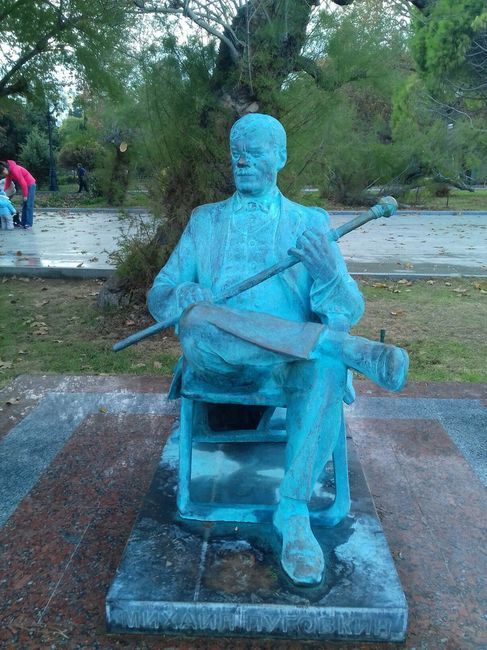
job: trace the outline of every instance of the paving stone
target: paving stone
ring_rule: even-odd
[[[86,406],[83,417],[72,422],[75,427],[37,475],[28,493],[21,497],[0,531],[0,647],[26,650],[55,647],[147,650],[163,648],[229,650],[301,650],[304,641],[202,637],[193,638],[107,635],[104,602],[166,438],[178,413],[158,411],[158,393],[168,392],[168,378],[149,377],[44,375],[19,377],[0,392],[0,443],[54,395],[76,394]],[[486,494],[479,478],[480,458],[465,458],[454,427],[450,429],[445,415],[462,414],[462,419],[474,404],[476,421],[479,405],[487,406],[486,385],[424,382],[410,383],[402,394],[390,396],[366,381],[358,381],[356,410],[348,414],[349,427],[408,603],[409,621],[405,643],[333,643],[334,650],[413,649],[477,650],[486,647],[485,603],[487,599],[485,552]],[[136,395],[143,395],[142,403],[154,406],[154,412],[144,413],[132,410],[92,411],[106,393],[114,395],[111,405],[136,404]],[[326,642],[312,642],[314,650],[332,647]],[[54,432],[59,425],[44,409],[44,418],[51,418]],[[5,401],[19,397],[20,401],[6,407]],[[55,443],[56,435],[51,442],[46,426],[46,445]],[[480,431],[472,430],[469,436],[473,442]],[[0,462],[8,465],[10,456],[4,456]],[[429,409],[426,403],[430,398],[435,402]]]

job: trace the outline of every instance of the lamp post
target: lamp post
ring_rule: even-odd
[[[51,111],[48,104],[47,109],[48,139],[49,149],[49,191],[58,191],[58,187],[57,174],[54,156],[53,152],[52,139],[52,120],[54,112],[54,107]]]

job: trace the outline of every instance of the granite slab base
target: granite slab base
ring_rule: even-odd
[[[312,526],[323,549],[327,568],[323,583],[316,587],[298,587],[292,584],[279,566],[277,541],[271,526],[266,524],[227,524],[181,521],[176,506],[178,442],[175,430],[164,448],[159,465],[127,544],[117,572],[106,599],[106,619],[108,630],[113,633],[172,634],[176,635],[256,637],[319,640],[401,641],[405,638],[407,623],[407,603],[359,461],[352,442],[348,439],[352,508],[349,516],[334,528]],[[235,444],[216,445],[199,444],[194,450],[192,496],[194,500],[224,502],[230,496],[235,502],[272,503],[276,501],[278,485],[282,477],[283,443]],[[331,468],[327,467],[316,488],[310,507],[321,508],[333,499],[333,477]]]

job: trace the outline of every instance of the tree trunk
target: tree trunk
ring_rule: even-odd
[[[210,157],[199,164],[218,170],[211,185],[201,188],[197,181],[198,169],[184,164],[169,171],[164,197],[166,221],[156,234],[164,250],[163,259],[168,257],[179,238],[193,209],[200,204],[223,199],[233,192],[233,183],[228,158],[228,136],[231,125],[241,116],[250,112],[264,112],[279,118],[281,111],[279,95],[283,84],[289,75],[300,67],[301,52],[306,40],[306,32],[313,8],[320,0],[250,0],[238,10],[231,27],[239,43],[237,61],[224,41],[220,44],[216,65],[211,81],[211,93],[214,99],[212,106],[203,106],[200,111],[199,121],[201,126],[212,133],[212,140],[222,146],[215,146],[215,151],[226,152],[217,160]]]

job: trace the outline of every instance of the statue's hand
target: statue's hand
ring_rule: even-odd
[[[192,283],[182,287],[178,293],[178,305],[182,312],[183,311],[192,304],[205,301],[209,302],[213,302],[213,295],[210,289],[204,287],[197,283]]]
[[[331,280],[336,276],[337,270],[334,256],[331,250],[329,241],[325,233],[310,229],[305,231],[297,240],[296,247],[289,249],[288,253],[292,256],[298,258],[306,267],[313,279],[319,279],[326,282]]]

